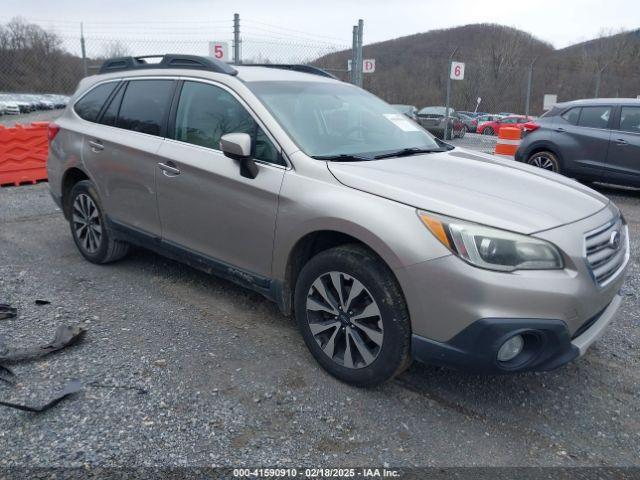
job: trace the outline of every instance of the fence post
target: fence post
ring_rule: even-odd
[[[525,116],[529,116],[530,107],[530,103],[532,83],[532,74],[534,65],[536,62],[538,57],[535,57],[529,66],[527,80],[526,102],[525,107]]]
[[[234,13],[234,42],[233,46],[234,52],[234,64],[238,65],[241,63],[240,52],[240,18],[238,13]]]
[[[599,96],[601,80],[603,72],[605,71],[608,66],[608,62],[600,69],[599,70],[596,77],[595,94],[594,98],[598,98]]]
[[[445,104],[445,118],[446,120],[444,134],[444,140],[447,140],[449,127],[449,110],[450,104],[451,82],[451,70],[453,58],[457,52],[459,47],[456,47],[453,51],[449,57],[447,75],[446,99]]]
[[[352,42],[351,66],[350,75],[350,82],[355,85],[357,84],[356,73],[355,67],[357,63],[358,34],[358,25],[353,25]]]
[[[85,77],[88,76],[88,68],[86,54],[85,44],[85,40],[83,32],[83,24],[81,21],[80,26],[81,34],[80,38],[81,48],[82,61],[83,69],[83,73]]]
[[[358,27],[357,44],[358,42],[357,51],[357,64],[356,62],[357,70],[357,85],[362,88],[363,84],[363,20],[359,19],[358,23]]]

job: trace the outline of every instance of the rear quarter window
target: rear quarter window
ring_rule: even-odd
[[[562,118],[569,123],[573,125],[577,125],[579,117],[580,117],[580,107],[576,107],[570,109],[562,114],[561,117]]]
[[[99,85],[92,89],[82,97],[79,101],[75,103],[74,108],[75,112],[82,118],[88,121],[95,122],[105,102],[116,87],[117,82],[107,82]]]

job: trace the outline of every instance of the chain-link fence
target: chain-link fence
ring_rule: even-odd
[[[491,121],[499,114],[541,115],[544,94],[556,94],[558,101],[595,97],[634,97],[640,93],[640,69],[636,68],[640,42],[624,42],[610,47],[606,52],[585,51],[574,54],[533,45],[528,38],[517,37],[515,43],[501,37],[509,29],[501,29],[491,35],[493,43],[472,48],[468,44],[458,49],[450,42],[437,47],[421,48],[419,41],[410,37],[363,47],[363,59],[375,59],[375,72],[363,74],[363,87],[393,104],[413,105],[418,110],[427,107],[444,107],[451,59],[465,64],[464,80],[450,80],[450,107],[455,111],[487,114],[475,122],[467,117],[450,120],[455,136],[465,133],[466,138],[453,141],[485,151],[492,151],[495,141],[493,128],[481,128],[484,120]],[[237,19],[195,22],[139,22],[112,24],[85,24],[82,35],[79,24],[63,23],[46,29],[26,20],[10,20],[0,26],[0,103],[23,93],[71,95],[83,75],[96,73],[105,58],[176,53],[209,55],[211,42],[226,45],[226,60],[235,61],[236,48],[240,63],[282,63],[311,64],[327,70],[341,80],[350,81],[347,64],[353,57],[350,31],[342,38],[333,38],[244,18],[241,22]]]

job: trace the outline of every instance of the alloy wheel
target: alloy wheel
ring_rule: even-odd
[[[316,342],[325,354],[333,361],[347,368],[358,369],[370,365],[377,357],[383,345],[383,324],[380,310],[377,303],[371,294],[359,280],[343,272],[332,271],[322,274],[314,281],[309,290],[306,301],[307,321],[311,332]]]
[[[533,156],[528,163],[533,166],[546,170],[553,171],[557,171],[557,169],[554,161],[547,156],[542,154]]]
[[[100,247],[102,239],[102,228],[100,216],[97,206],[89,195],[82,193],[77,195],[73,203],[72,216],[73,228],[77,239],[79,243],[85,251],[92,254],[96,252]]]

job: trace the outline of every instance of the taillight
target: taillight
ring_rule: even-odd
[[[60,126],[52,122],[48,124],[48,132],[47,134],[49,142],[53,141],[56,136],[60,130]]]
[[[540,125],[532,121],[525,123],[522,127],[523,131],[527,133],[537,130],[539,127],[540,129]]]

